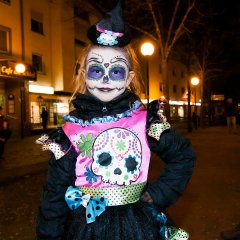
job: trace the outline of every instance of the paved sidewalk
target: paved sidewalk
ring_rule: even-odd
[[[47,170],[47,163],[51,152],[46,151],[42,151],[40,145],[35,143],[35,140],[41,136],[39,135],[34,135],[23,138],[11,138],[7,141],[5,145],[4,158],[0,163],[0,184],[8,182],[15,179],[19,177],[25,176],[29,174],[36,174],[43,171]]]
[[[228,134],[227,126],[216,126],[204,129],[200,129],[192,133],[187,135],[192,143],[197,155],[197,160],[195,170],[190,182],[184,194],[169,210],[170,213],[177,225],[187,230],[190,234],[190,240],[220,240],[219,236],[220,232],[232,228],[240,223],[240,136],[240,129],[238,128],[236,133]]]

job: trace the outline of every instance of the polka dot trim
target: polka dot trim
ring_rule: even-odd
[[[149,132],[148,130],[148,135],[158,140],[159,140],[162,133],[164,131],[170,128],[170,124],[167,122],[163,122],[161,123],[153,123],[150,127]]]
[[[139,200],[144,187],[145,187],[146,183],[142,183],[138,184],[130,185],[116,188],[93,188],[82,186],[78,188],[85,194],[88,194],[95,197],[100,197],[105,196],[108,200],[108,206],[113,206],[124,205],[136,202]]]
[[[169,240],[188,240],[189,238],[189,234],[184,230],[180,228],[172,227],[168,227],[169,236]]]
[[[36,140],[36,143],[42,145],[42,149],[43,151],[50,150],[54,155],[56,160],[57,160],[64,156],[68,151],[69,150],[65,151],[63,150],[61,145],[52,141],[47,134],[42,134],[41,137]]]

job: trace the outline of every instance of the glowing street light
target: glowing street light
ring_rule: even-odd
[[[200,80],[199,79],[198,77],[192,77],[191,80],[191,84],[195,86],[197,86],[198,85]]]
[[[16,64],[15,68],[16,72],[20,73],[24,73],[26,69],[25,65],[21,63],[17,63],[19,64]]]
[[[149,103],[149,61],[148,57],[152,55],[154,52],[154,48],[153,44],[149,42],[146,42],[141,45],[141,51],[142,55],[146,56],[147,76],[147,95],[146,93],[147,97],[147,106]]]
[[[141,47],[141,53],[145,56],[151,56],[154,52],[154,47],[152,43],[148,42],[144,43],[143,43]]]
[[[192,77],[191,79],[191,83],[194,87],[195,85],[195,111],[196,109],[196,88],[200,81],[198,77]]]

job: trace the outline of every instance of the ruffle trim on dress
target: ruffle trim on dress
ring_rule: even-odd
[[[154,100],[156,101],[151,102],[149,106],[148,119],[150,126],[148,130],[148,134],[149,136],[154,138],[159,141],[162,133],[166,130],[170,129],[171,127],[171,125],[167,122],[167,118],[163,115],[164,107],[164,103],[159,100]]]
[[[121,119],[122,118],[131,116],[133,112],[141,106],[141,102],[139,101],[135,101],[133,104],[132,108],[122,113],[111,116],[106,116],[99,118],[101,117],[94,118],[89,121],[87,120],[79,119],[70,115],[66,115],[62,118],[66,121],[79,124],[84,127],[86,126],[90,126],[90,125],[98,123],[111,122],[117,121]]]
[[[159,211],[152,207],[147,208],[149,209],[153,216],[159,224],[160,227],[159,232],[160,235],[162,240],[188,240],[189,238],[189,234],[184,230],[175,226],[168,225],[167,220],[167,216],[162,212],[157,212]]]
[[[70,149],[72,145],[67,149],[64,149],[63,145],[59,143],[58,143],[47,134],[42,134],[40,138],[38,138],[35,142],[38,144],[40,144],[43,151],[50,150],[54,155],[56,160],[60,159],[62,157],[67,154],[67,153]]]

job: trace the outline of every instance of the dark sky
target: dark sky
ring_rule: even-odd
[[[238,98],[240,101],[240,1],[235,1],[229,0],[231,1],[223,1],[225,5],[225,10],[222,14],[220,18],[217,18],[219,25],[220,29],[225,32],[226,38],[224,46],[223,44],[223,48],[224,53],[223,57],[226,57],[225,67],[224,72],[225,70],[225,80],[223,85],[225,94],[231,96]]]

